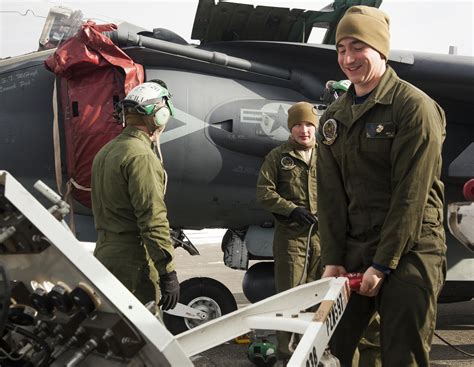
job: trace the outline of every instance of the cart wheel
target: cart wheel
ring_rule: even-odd
[[[170,332],[175,335],[188,330],[204,323],[208,321],[237,310],[237,305],[234,297],[227,287],[215,279],[204,277],[197,277],[183,281],[180,285],[180,297],[179,302],[190,307],[194,308],[206,313],[209,316],[204,320],[185,318],[163,313],[163,320],[165,325]]]

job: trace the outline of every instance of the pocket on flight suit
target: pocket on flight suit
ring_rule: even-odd
[[[280,173],[278,179],[278,186],[277,190],[281,196],[287,200],[294,202],[297,202],[307,195],[304,191],[304,186],[297,183],[308,181],[305,178],[306,173],[302,167],[295,165],[293,168],[285,170],[286,169],[280,169]]]
[[[424,237],[412,249],[412,250],[402,256],[396,269],[390,276],[390,278],[394,278],[401,282],[415,285],[424,289],[438,291],[445,278],[445,268],[446,266],[444,254],[437,252],[431,252],[417,251],[417,246],[424,247],[431,247],[432,245],[433,238]]]
[[[444,230],[442,223],[443,215],[441,210],[436,208],[425,208],[423,216],[423,220],[418,238],[407,246],[401,258],[396,270],[391,275],[401,280],[438,293],[446,277],[446,250]]]
[[[439,241],[445,242],[445,234],[443,224],[443,213],[442,209],[434,208],[425,208],[424,211],[422,224],[420,234],[420,238],[428,237],[432,236],[436,239],[441,240]]]
[[[107,258],[105,259],[101,259],[101,261],[106,268],[130,291],[133,293],[137,290],[141,280],[143,271],[143,264],[135,263],[128,260],[124,261],[123,259],[111,258]]]
[[[302,271],[304,264],[304,247],[302,237],[296,237],[293,232],[287,227],[283,228],[279,227],[275,233],[274,244],[273,248],[274,254],[275,285],[278,293],[296,286],[301,277]]]
[[[411,241],[407,246],[396,269],[390,276],[399,280],[399,281],[415,285],[422,288],[439,293],[446,277],[446,249],[444,231],[442,223],[442,210],[435,208],[425,208],[423,216],[423,221],[416,241]]]
[[[377,153],[377,155],[372,155],[373,158],[385,159],[389,159],[393,140],[395,136],[396,130],[395,124],[389,122],[387,123],[366,123],[366,129],[365,136],[361,137],[360,142],[360,150],[363,152],[373,153]]]

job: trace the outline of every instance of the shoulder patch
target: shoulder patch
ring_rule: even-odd
[[[327,145],[332,145],[338,136],[338,124],[336,120],[332,118],[325,121],[322,127],[322,131],[324,139],[323,138],[322,142]]]
[[[290,156],[286,155],[281,159],[281,165],[283,170],[292,170],[296,165],[294,161]]]

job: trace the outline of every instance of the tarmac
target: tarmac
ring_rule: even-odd
[[[447,345],[436,336],[434,336],[430,358],[430,367],[443,367],[447,366],[466,367],[474,367],[474,299],[470,301],[447,304],[439,304],[436,333],[448,342],[473,356],[467,356]],[[200,256],[191,256],[181,248],[176,251],[176,260],[178,276],[180,281],[194,277],[208,277],[213,278],[226,285],[235,297],[238,307],[244,307],[249,303],[242,291],[242,280],[244,276],[244,271],[227,268],[223,262],[223,256],[220,246],[220,232],[212,237],[205,243],[207,238],[197,232],[188,234],[191,239],[199,237],[199,244],[194,243],[200,252]],[[239,344],[232,340],[219,346],[192,357],[194,365],[200,367],[251,367],[255,365],[247,358],[248,344]]]

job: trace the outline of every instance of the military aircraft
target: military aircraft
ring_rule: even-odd
[[[295,102],[305,100],[314,103],[322,113],[327,102],[321,100],[327,80],[344,78],[337,64],[334,45],[335,26],[347,7],[358,4],[380,6],[381,0],[339,0],[319,11],[313,11],[200,0],[191,37],[200,41],[200,46],[190,44],[172,31],[157,28],[151,31],[124,22],[105,34],[135,63],[143,66],[145,80],[162,79],[169,85],[177,112],[161,137],[161,148],[169,178],[166,201],[176,242],[192,249],[182,229],[227,228],[222,244],[226,266],[247,271],[249,260],[272,260],[273,217],[259,207],[255,200],[255,185],[262,159],[271,149],[287,139],[287,109]],[[0,168],[10,172],[29,189],[38,178],[52,187],[67,181],[71,184],[77,238],[86,241],[95,241],[92,215],[87,197],[90,162],[103,142],[118,133],[121,127],[113,122],[113,104],[124,96],[124,73],[112,73],[122,90],[110,88],[99,79],[86,85],[77,80],[78,89],[72,90],[70,76],[57,77],[43,65],[52,56],[59,41],[66,38],[79,28],[74,22],[82,17],[74,12],[67,14],[62,10],[52,14],[40,40],[41,51],[0,61]],[[431,95],[447,112],[447,136],[443,152],[443,180],[446,185],[446,203],[463,201],[463,185],[474,176],[474,106],[471,101],[474,90],[474,57],[398,51],[392,50],[389,63],[399,75]],[[448,301],[471,299],[474,295],[474,255],[448,233],[448,280],[441,298]],[[272,262],[249,268],[246,295],[250,299],[271,293]],[[235,302],[227,302],[230,292],[218,297],[219,286],[201,282],[198,287],[205,297],[216,300],[217,311],[225,313],[235,308]],[[317,26],[327,29],[322,44],[307,44],[311,29]],[[172,320],[176,332],[190,326]],[[181,303],[190,304],[190,300],[182,296]],[[196,282],[187,287],[196,290]],[[89,98],[85,104],[79,98]]]

